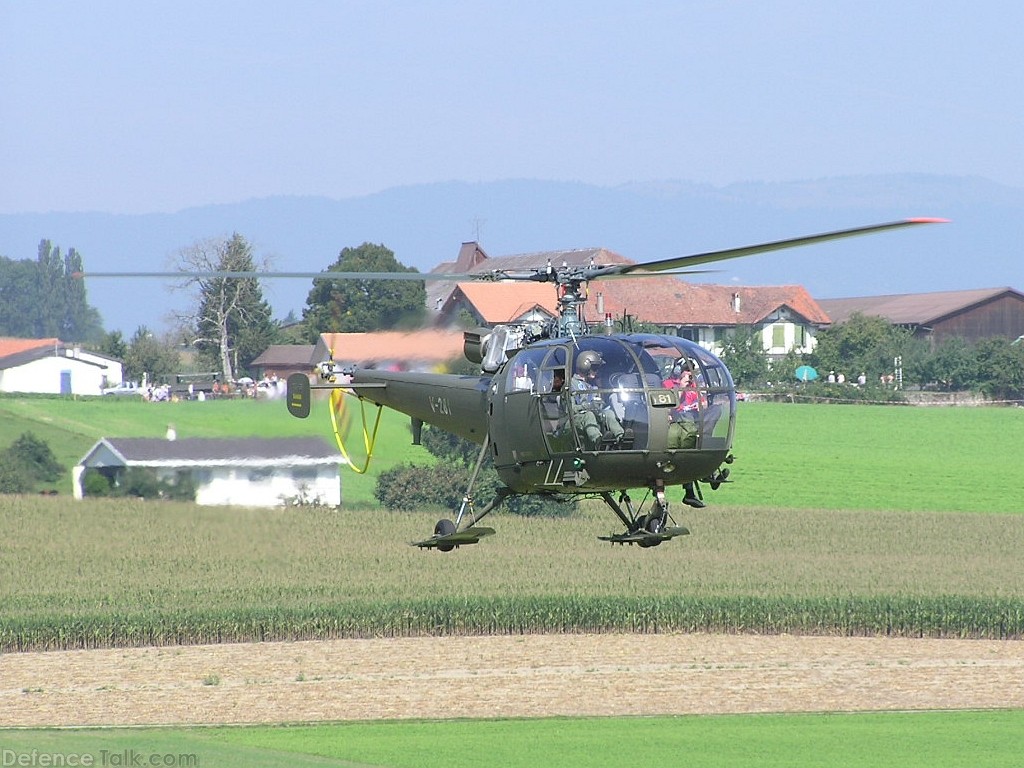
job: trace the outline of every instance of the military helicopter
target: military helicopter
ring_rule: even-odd
[[[439,519],[431,536],[411,543],[418,547],[448,552],[496,533],[478,523],[510,496],[521,494],[599,497],[622,523],[622,530],[599,538],[609,542],[649,548],[690,532],[673,519],[665,489],[674,485],[686,488],[685,504],[704,506],[702,486],[715,490],[728,480],[736,418],[736,390],[724,361],[696,343],[680,337],[645,333],[593,335],[582,313],[590,281],[664,274],[695,274],[694,267],[739,257],[943,221],[935,218],[913,218],[742,247],[633,264],[546,267],[522,272],[503,271],[463,274],[300,272],[218,272],[188,273],[196,277],[354,279],[529,281],[554,283],[559,311],[549,322],[502,325],[465,332],[464,354],[481,369],[477,376],[338,367],[331,358],[316,365],[317,385],[302,373],[288,377],[286,401],[289,412],[300,419],[310,416],[313,389],[329,389],[410,416],[414,444],[419,444],[423,423],[439,428],[481,445],[461,506],[453,518]],[[474,491],[480,469],[489,456],[504,486],[480,510],[475,507]],[[96,277],[183,276],[179,273],[121,273],[89,273]],[[629,491],[644,489],[645,499],[635,505]]]

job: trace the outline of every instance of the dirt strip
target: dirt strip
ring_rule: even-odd
[[[639,715],[1024,707],[1024,642],[912,639],[724,636],[718,635],[537,635],[527,636],[424,638],[222,645],[14,654],[0,655],[0,726],[34,726],[259,723],[413,718]]]

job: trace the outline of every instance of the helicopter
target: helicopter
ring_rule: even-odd
[[[302,372],[287,378],[286,407],[295,418],[310,416],[314,389],[331,389],[332,408],[339,397],[351,396],[380,409],[388,407],[410,417],[413,443],[419,445],[424,423],[481,445],[460,506],[453,518],[438,519],[431,535],[410,543],[422,549],[448,552],[496,533],[479,523],[511,496],[530,494],[561,498],[569,496],[599,498],[614,514],[623,528],[598,539],[648,549],[690,532],[672,516],[666,490],[674,485],[685,488],[684,505],[703,507],[703,486],[714,491],[729,480],[736,421],[736,389],[727,366],[716,354],[683,337],[647,333],[593,334],[583,312],[589,283],[597,280],[699,273],[693,267],[756,254],[944,221],[935,217],[907,219],[728,249],[631,264],[550,265],[525,271],[499,270],[478,273],[194,272],[192,277],[449,280],[552,283],[557,294],[558,313],[550,321],[506,324],[464,332],[464,354],[480,371],[474,375],[396,371],[338,366],[331,357],[315,365],[315,384]],[[473,496],[481,468],[489,457],[504,485],[478,510]],[[182,277],[182,273],[92,272],[85,277]],[[642,488],[645,494],[636,504],[629,493]],[[372,450],[365,418],[368,460]]]

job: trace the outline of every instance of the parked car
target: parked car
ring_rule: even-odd
[[[135,382],[124,382],[113,387],[109,387],[102,389],[103,396],[111,396],[134,395],[141,396],[142,390]]]

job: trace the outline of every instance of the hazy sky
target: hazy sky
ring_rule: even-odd
[[[775,181],[905,171],[978,176],[1024,188],[1024,3],[902,0],[721,2],[471,2],[380,2],[172,0],[161,1],[0,0],[0,212],[75,210],[141,213],[281,194],[353,197],[400,185],[449,180],[552,179],[612,185],[628,181],[679,179],[722,185],[751,180]]]

